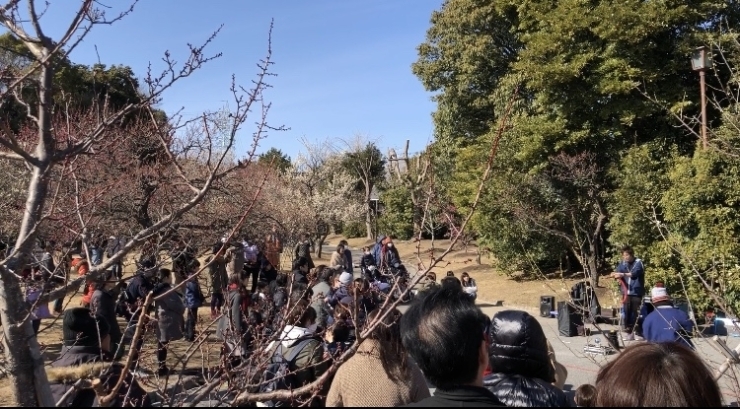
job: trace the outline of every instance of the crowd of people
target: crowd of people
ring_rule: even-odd
[[[143,336],[134,342],[137,327],[151,328],[156,341],[157,376],[165,376],[172,373],[166,362],[172,341],[198,339],[198,309],[210,302],[210,317],[216,321],[216,335],[221,344],[221,370],[226,374],[248,374],[251,384],[263,385],[253,392],[271,392],[277,389],[293,390],[320,380],[315,393],[299,398],[312,406],[419,406],[570,407],[564,388],[568,371],[556,360],[554,350],[537,319],[524,311],[503,310],[488,318],[476,304],[477,282],[466,272],[458,278],[451,270],[438,284],[436,274],[430,271],[419,284],[419,292],[404,314],[397,309],[381,308],[389,296],[384,274],[401,263],[391,237],[381,237],[375,246],[365,248],[357,261],[362,274],[355,278],[352,252],[345,240],[337,247],[328,265],[314,265],[307,236],[294,247],[292,269],[284,271],[279,264],[282,247],[274,233],[264,241],[222,239],[214,245],[207,258],[208,290],[204,293],[195,273],[202,268],[194,249],[181,239],[171,248],[172,269],[163,268],[144,256],[134,276],[125,281],[115,269],[85,283],[80,307],[34,305],[34,328],[37,332],[41,317],[61,315],[63,348],[48,373],[55,399],[64,406],[85,407],[99,404],[94,390],[75,388],[75,381],[85,377],[99,377],[109,389],[122,378],[124,385],[111,406],[149,406],[153,401],[131,371],[125,373],[121,364],[100,365],[119,361],[128,345],[136,359],[142,352]],[[631,345],[600,370],[594,384],[578,387],[575,398],[576,406],[721,406],[722,396],[711,372],[694,351],[685,329],[690,323],[671,304],[666,289],[658,284],[651,292],[654,309],[642,322],[626,319],[627,335],[639,331],[649,342]],[[644,296],[644,270],[628,247],[614,277],[624,282],[626,310],[636,309],[631,298]],[[48,248],[50,264],[30,267],[28,299],[31,304],[48,286],[47,281],[53,282],[57,270]],[[69,259],[68,274],[86,275],[92,261],[79,252]],[[331,376],[324,376],[335,360],[354,347],[357,351]],[[363,340],[357,336],[370,325],[374,326]],[[256,371],[254,361],[270,363]],[[150,306],[144,302],[151,293],[155,300]],[[123,330],[119,324],[119,316],[127,321]]]

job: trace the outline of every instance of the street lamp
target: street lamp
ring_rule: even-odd
[[[703,148],[707,149],[707,126],[705,80],[705,72],[710,68],[711,64],[709,56],[709,49],[705,46],[700,46],[692,54],[691,59],[692,69],[695,71],[699,71],[700,77],[701,110],[701,118],[702,122],[701,135]]]

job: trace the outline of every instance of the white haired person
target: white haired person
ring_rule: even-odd
[[[677,308],[675,308],[669,296],[666,288],[657,286],[652,288],[651,295],[654,310],[648,314],[643,323],[643,334],[646,341],[657,343],[664,342],[675,342],[683,344],[693,350],[694,347],[690,339],[690,334],[693,329],[693,323],[685,312]]]

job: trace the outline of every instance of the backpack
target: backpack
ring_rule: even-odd
[[[309,343],[316,339],[311,337],[296,342],[288,355],[284,355],[284,348],[282,343],[279,344],[264,372],[264,381],[260,387],[259,393],[266,393],[273,392],[277,390],[292,390],[299,387],[295,372],[295,362],[298,356]],[[265,407],[274,407],[289,406],[291,402],[273,401],[262,402]]]

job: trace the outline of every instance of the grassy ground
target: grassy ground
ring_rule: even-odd
[[[432,271],[436,273],[438,281],[445,276],[447,271],[453,271],[458,278],[465,271],[475,280],[478,287],[479,300],[490,302],[502,301],[504,305],[514,308],[538,309],[541,295],[553,295],[559,300],[565,300],[571,287],[578,280],[568,279],[549,279],[525,281],[515,280],[495,270],[492,266],[492,260],[486,256],[481,257],[481,264],[477,263],[476,249],[474,245],[470,245],[467,251],[458,244]],[[402,259],[406,265],[416,265],[421,262],[425,266],[429,266],[432,255],[439,257],[449,246],[450,240],[436,240],[433,248],[431,241],[426,240],[421,242],[395,241],[395,245]],[[616,290],[611,280],[603,279],[601,284],[608,288],[597,288],[597,295],[603,308],[617,305]],[[373,246],[373,241],[361,238],[348,240],[350,247],[359,249],[365,246]],[[341,237],[336,236],[329,236],[328,241],[330,245],[337,245]]]
[[[503,302],[504,306],[529,310],[538,308],[540,295],[553,295],[560,300],[565,299],[570,288],[576,281],[556,279],[536,281],[516,281],[494,270],[491,266],[491,260],[483,256],[479,265],[476,261],[475,247],[471,246],[468,250],[457,248],[433,269],[437,274],[438,279],[444,278],[446,271],[453,271],[458,278],[462,272],[468,272],[476,281],[479,291],[479,299],[483,302]],[[199,344],[187,342],[183,340],[171,343],[168,358],[168,365],[179,370],[183,368],[182,361],[187,360],[185,368],[190,370],[217,365],[220,344],[215,337],[215,324],[210,317],[210,310],[208,306],[200,308],[198,331],[209,333],[206,341]],[[431,255],[438,256],[449,246],[449,241],[439,240],[432,244],[429,240],[418,243],[397,241],[396,246],[405,264],[410,266],[422,263],[429,265]],[[50,362],[58,356],[61,348],[61,319],[47,319],[42,321],[41,331],[38,335],[46,361]],[[152,334],[146,338],[142,356],[138,363],[142,367],[149,370],[156,369],[156,341]],[[0,381],[0,406],[9,406],[14,404],[7,379],[3,377]],[[608,307],[616,304],[613,299],[614,291],[610,288],[596,290],[603,307]],[[173,375],[168,379],[149,378],[145,386],[152,390],[174,382],[177,375]],[[372,241],[361,239],[348,239],[350,247],[358,249],[366,245],[373,245]],[[78,295],[67,302],[66,308],[76,307],[81,303]],[[342,238],[338,236],[330,236],[326,243],[335,246]],[[316,264],[328,261],[329,254],[324,254],[322,259],[315,259]],[[207,286],[205,274],[200,280],[204,293]],[[123,329],[126,323],[119,319],[119,323]],[[127,274],[133,273],[133,268],[127,268]],[[287,260],[282,260],[283,266],[288,266]]]

